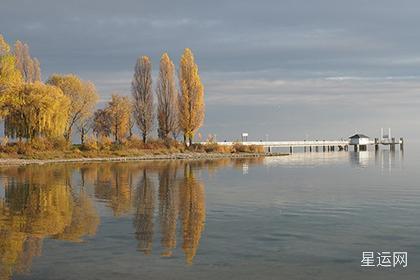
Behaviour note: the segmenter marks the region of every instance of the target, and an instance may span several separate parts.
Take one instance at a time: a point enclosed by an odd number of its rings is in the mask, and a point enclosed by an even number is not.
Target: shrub
[[[27,143],[19,141],[15,145],[17,154],[22,155],[31,155],[33,154],[33,150],[31,146]]]
[[[209,143],[211,144],[207,144],[203,145],[204,149],[205,152],[209,153],[214,152],[218,152],[219,145],[216,143]]]
[[[132,137],[124,141],[123,144],[126,148],[135,149],[144,149],[144,144],[142,140],[137,136],[132,136]]]
[[[223,145],[219,145],[216,143],[211,143],[203,145],[205,152],[210,153],[230,153],[232,152],[232,148],[231,146]]]
[[[52,145],[53,148],[57,150],[66,150],[70,149],[71,145],[64,137],[58,137],[50,139],[49,138],[49,141]],[[46,139],[47,140],[48,142],[48,139]]]
[[[97,142],[98,144],[98,148],[101,150],[107,150],[107,151],[111,150],[112,146],[113,146],[113,142],[110,137],[105,136],[101,136]]]
[[[253,145],[244,145],[239,143],[235,143],[233,146],[233,148],[234,152],[243,153],[262,153],[264,152],[264,148],[263,146]]]
[[[8,137],[6,136],[1,138],[0,139],[0,145],[3,147],[7,145],[9,141]]]
[[[198,152],[200,153],[205,152],[205,145],[199,144],[193,144],[188,147],[188,149],[189,151],[194,152]]]
[[[82,146],[82,150],[91,151],[97,151],[99,147],[98,148],[98,143],[96,139],[92,137],[87,137],[87,138]]]
[[[264,147],[263,146],[255,145],[250,145],[249,147],[248,145],[250,152],[255,153],[264,153],[265,151]]]

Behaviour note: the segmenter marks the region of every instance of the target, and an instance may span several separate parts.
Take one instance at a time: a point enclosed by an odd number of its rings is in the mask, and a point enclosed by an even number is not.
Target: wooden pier
[[[237,144],[246,145],[263,146],[269,153],[274,148],[288,148],[290,153],[293,153],[295,148],[303,148],[303,152],[318,152],[341,151],[349,151],[349,146],[353,146],[353,151],[366,151],[368,146],[374,146],[377,151],[381,145],[388,146],[391,150],[395,150],[398,145],[402,151],[404,147],[404,139],[400,137],[399,141],[395,138],[387,139],[378,139],[380,138],[371,139],[361,134],[357,134],[346,140],[311,140],[289,141],[252,141],[226,142],[214,142],[221,146],[225,145],[229,146]],[[202,142],[199,144],[209,144],[206,142]]]

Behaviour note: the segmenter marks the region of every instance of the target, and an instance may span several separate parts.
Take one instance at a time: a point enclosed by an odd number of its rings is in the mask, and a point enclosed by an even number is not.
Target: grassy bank
[[[170,141],[154,140],[144,143],[139,139],[133,138],[117,144],[112,142],[109,138],[95,139],[87,139],[84,145],[79,145],[69,144],[63,139],[49,139],[40,138],[27,142],[1,143],[0,148],[0,158],[3,163],[8,160],[53,160],[84,159],[106,160],[107,159],[152,159],[150,158],[162,159],[208,157],[232,157],[240,155],[244,156],[267,155],[264,151],[263,147],[257,146],[246,146],[238,143],[231,146],[221,146],[214,143],[203,145],[199,144],[195,144],[190,147],[185,147],[185,145],[176,141]]]

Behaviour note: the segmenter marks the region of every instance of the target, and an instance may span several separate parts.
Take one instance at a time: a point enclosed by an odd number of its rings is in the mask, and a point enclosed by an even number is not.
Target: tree
[[[98,99],[98,95],[94,84],[88,81],[83,81],[75,75],[72,74],[68,75],[62,75],[54,74],[48,79],[47,83],[58,87],[62,90],[64,94],[70,98],[70,103],[69,118],[67,124],[66,132],[64,134],[65,138],[69,141],[71,137],[73,128],[75,126],[83,126],[83,124],[92,114]]]
[[[91,129],[93,129],[93,121],[92,117],[88,117],[90,118],[85,118],[79,122],[77,124],[77,129],[80,135],[81,144],[83,145],[85,142],[86,135],[88,134]]]
[[[20,72],[16,69],[15,64],[16,60],[13,54],[10,53],[10,47],[4,39],[0,33],[0,117],[7,115],[9,104],[13,103],[14,93],[19,90],[23,82]]]
[[[161,58],[160,63],[160,67],[158,80],[156,90],[157,97],[158,101],[157,114],[159,128],[158,129],[158,133],[159,137],[163,139],[167,139],[171,133],[173,136],[177,129],[178,123],[177,124],[178,103],[178,99],[176,86],[175,81],[175,67],[168,54],[164,53]]]
[[[93,122],[92,127],[93,131],[96,135],[97,138],[102,137],[108,137],[111,133],[111,119],[109,114],[107,110],[103,109],[99,109],[94,113],[93,118]]]
[[[116,94],[113,94],[111,100],[108,104],[107,108],[105,109],[109,118],[110,125],[110,130],[114,137],[116,143],[120,142],[127,134],[129,130],[130,119],[132,111],[132,105],[128,97],[124,96],[120,96]]]
[[[10,47],[5,40],[2,34],[0,34],[0,56],[2,56],[8,54],[10,51]]]
[[[133,76],[132,87],[132,92],[134,111],[134,116],[136,123],[140,130],[142,134],[143,142],[145,143],[150,132],[153,126],[153,101],[152,82],[151,71],[152,71],[150,58],[146,56],[143,56],[138,59],[135,67],[135,71]]]
[[[179,98],[179,125],[184,135],[185,142],[188,140],[190,146],[192,144],[192,140],[196,132],[201,126],[204,120],[204,90],[198,71],[198,67],[195,63],[193,54],[189,48],[186,48],[181,58],[180,64],[179,75],[180,90],[181,90]]]
[[[14,51],[16,59],[16,67],[21,73],[25,81],[25,82],[32,83],[37,81],[41,81],[41,75],[40,64],[38,59],[30,57],[29,46],[25,44],[18,40],[15,44],[15,49]]]
[[[64,131],[66,126],[70,101],[68,97],[64,95],[61,89],[54,86],[46,85],[40,82],[36,82],[31,84],[26,84],[15,94],[14,101],[8,105],[8,113],[5,118],[5,135],[14,138],[22,138],[31,139],[42,136],[47,137],[59,137]]]

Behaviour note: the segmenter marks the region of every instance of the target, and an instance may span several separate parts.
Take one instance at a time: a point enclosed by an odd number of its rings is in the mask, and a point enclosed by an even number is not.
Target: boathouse
[[[362,151],[366,151],[367,149],[367,145],[371,144],[370,143],[370,138],[367,136],[363,134],[356,134],[350,137],[349,136],[350,142],[349,144],[354,146],[354,150],[357,151],[360,149]]]

